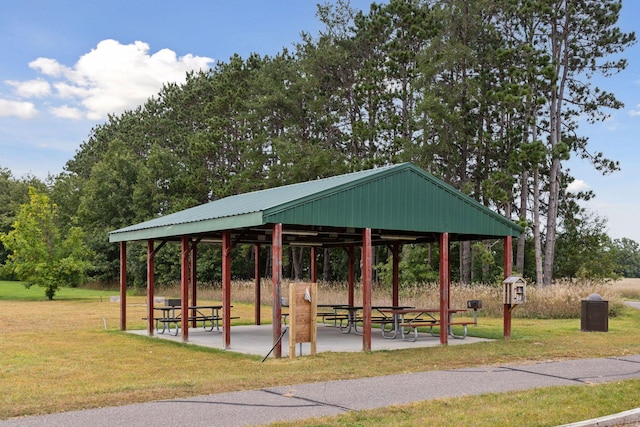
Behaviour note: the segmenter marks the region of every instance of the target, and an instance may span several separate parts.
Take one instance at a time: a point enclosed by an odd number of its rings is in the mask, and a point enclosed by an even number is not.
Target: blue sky
[[[230,1],[192,0],[183,3],[166,0],[112,0],[108,2],[91,2],[84,0],[26,0],[3,2],[0,17],[0,167],[8,168],[16,178],[31,174],[41,178],[59,173],[89,134],[92,127],[106,120],[106,114],[134,108],[159,91],[164,81],[182,81],[187,70],[210,67],[236,53],[246,58],[251,52],[273,55],[299,41],[301,31],[316,33],[320,26],[315,14],[317,1],[297,0],[236,0]],[[590,137],[591,150],[604,152],[607,157],[620,161],[622,171],[603,177],[584,161],[573,159],[567,164],[576,180],[576,187],[593,189],[597,196],[587,207],[608,219],[609,234],[615,238],[628,237],[640,242],[640,198],[640,45],[635,45],[624,53],[630,64],[623,73],[597,83],[604,89],[612,91],[625,103],[625,108],[614,112],[608,121],[595,125],[582,124],[581,132]],[[640,1],[624,0],[620,25],[623,31],[638,31]],[[351,0],[355,8],[368,10],[369,0]]]

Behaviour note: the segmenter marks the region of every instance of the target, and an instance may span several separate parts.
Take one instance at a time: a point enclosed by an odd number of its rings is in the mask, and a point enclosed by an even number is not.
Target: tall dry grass
[[[623,299],[631,294],[628,289],[617,287],[611,283],[583,280],[578,282],[560,281],[550,286],[538,287],[527,285],[527,301],[512,312],[512,316],[517,318],[562,319],[581,318],[581,301],[591,294],[596,293],[609,302],[609,314],[614,317],[623,306]],[[478,316],[493,317],[503,317],[503,302],[502,285],[470,284],[452,283],[450,292],[451,308],[465,308],[468,300],[482,300],[483,308],[478,312]],[[399,305],[419,307],[437,307],[439,303],[439,285],[435,283],[403,285],[399,291]],[[346,282],[318,282],[318,304],[344,304],[348,299],[348,286]],[[232,286],[232,301],[253,303],[255,296],[254,281],[233,281]],[[390,287],[374,284],[372,302],[374,306],[387,306],[392,304],[392,295]],[[221,300],[221,290],[219,285],[202,285],[198,291],[198,298],[210,300]],[[271,306],[273,301],[271,280],[263,279],[261,283],[261,305]],[[157,295],[179,298],[180,293],[179,285],[173,285],[156,291]],[[362,299],[361,286],[357,283],[354,291],[356,306]],[[289,281],[282,281],[282,295],[286,297]]]

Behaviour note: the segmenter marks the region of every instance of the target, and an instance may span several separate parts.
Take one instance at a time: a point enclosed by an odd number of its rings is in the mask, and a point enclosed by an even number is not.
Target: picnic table
[[[398,308],[396,309],[384,309],[380,311],[391,316],[393,324],[393,329],[386,333],[386,327],[382,325],[382,333],[384,338],[395,339],[399,331],[403,340],[412,341],[416,341],[418,337],[418,327],[429,327],[429,331],[434,337],[433,327],[442,323],[433,315],[440,312],[440,308]],[[449,335],[458,339],[464,339],[467,335],[467,325],[476,323],[472,321],[453,321],[453,314],[467,311],[467,309],[448,309],[449,321]],[[463,326],[463,335],[457,335],[453,333],[452,325],[459,325]]]
[[[201,323],[202,327],[207,331],[217,331],[221,332],[220,326],[222,321],[222,317],[219,313],[223,305],[197,305],[188,307],[189,316],[187,322],[196,322]],[[162,334],[166,332],[173,335],[178,335],[181,326],[182,318],[180,307],[176,305],[155,307],[153,308],[161,315],[155,318],[157,332]],[[233,317],[230,319],[236,319],[239,317]]]
[[[362,315],[358,313],[363,310],[363,306],[351,306],[342,304],[340,305],[333,305],[334,315],[326,315],[325,319],[334,320],[334,325],[339,327],[342,333],[349,333],[352,331],[357,334],[362,334],[358,329],[358,323],[362,322]],[[383,337],[386,324],[393,324],[393,318],[386,314],[383,310],[398,309],[403,309],[412,308],[409,306],[372,306],[372,310],[371,319],[372,323],[376,323],[380,324],[383,331]]]
[[[333,320],[334,322],[333,326],[337,326],[336,318],[340,316],[336,316],[335,308],[340,307],[348,307],[347,303],[343,305],[341,304],[317,304],[317,310],[318,310],[316,314],[317,318],[321,318],[323,324],[327,320]],[[288,312],[289,304],[282,304],[281,308],[283,309],[281,316],[282,324],[286,325],[290,313]],[[327,309],[331,309],[328,312]]]

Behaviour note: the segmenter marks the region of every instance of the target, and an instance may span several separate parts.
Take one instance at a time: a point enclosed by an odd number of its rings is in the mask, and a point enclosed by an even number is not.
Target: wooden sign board
[[[317,323],[317,287],[316,283],[291,283],[289,291],[289,358],[295,358],[295,344],[300,343],[307,342],[311,343],[311,355],[316,355]]]

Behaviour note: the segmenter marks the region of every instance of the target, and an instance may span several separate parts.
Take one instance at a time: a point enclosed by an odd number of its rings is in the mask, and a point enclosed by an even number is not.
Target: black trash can
[[[590,295],[584,300],[582,300],[581,313],[581,330],[585,331],[608,332],[608,301],[603,300],[601,296],[595,293]]]

